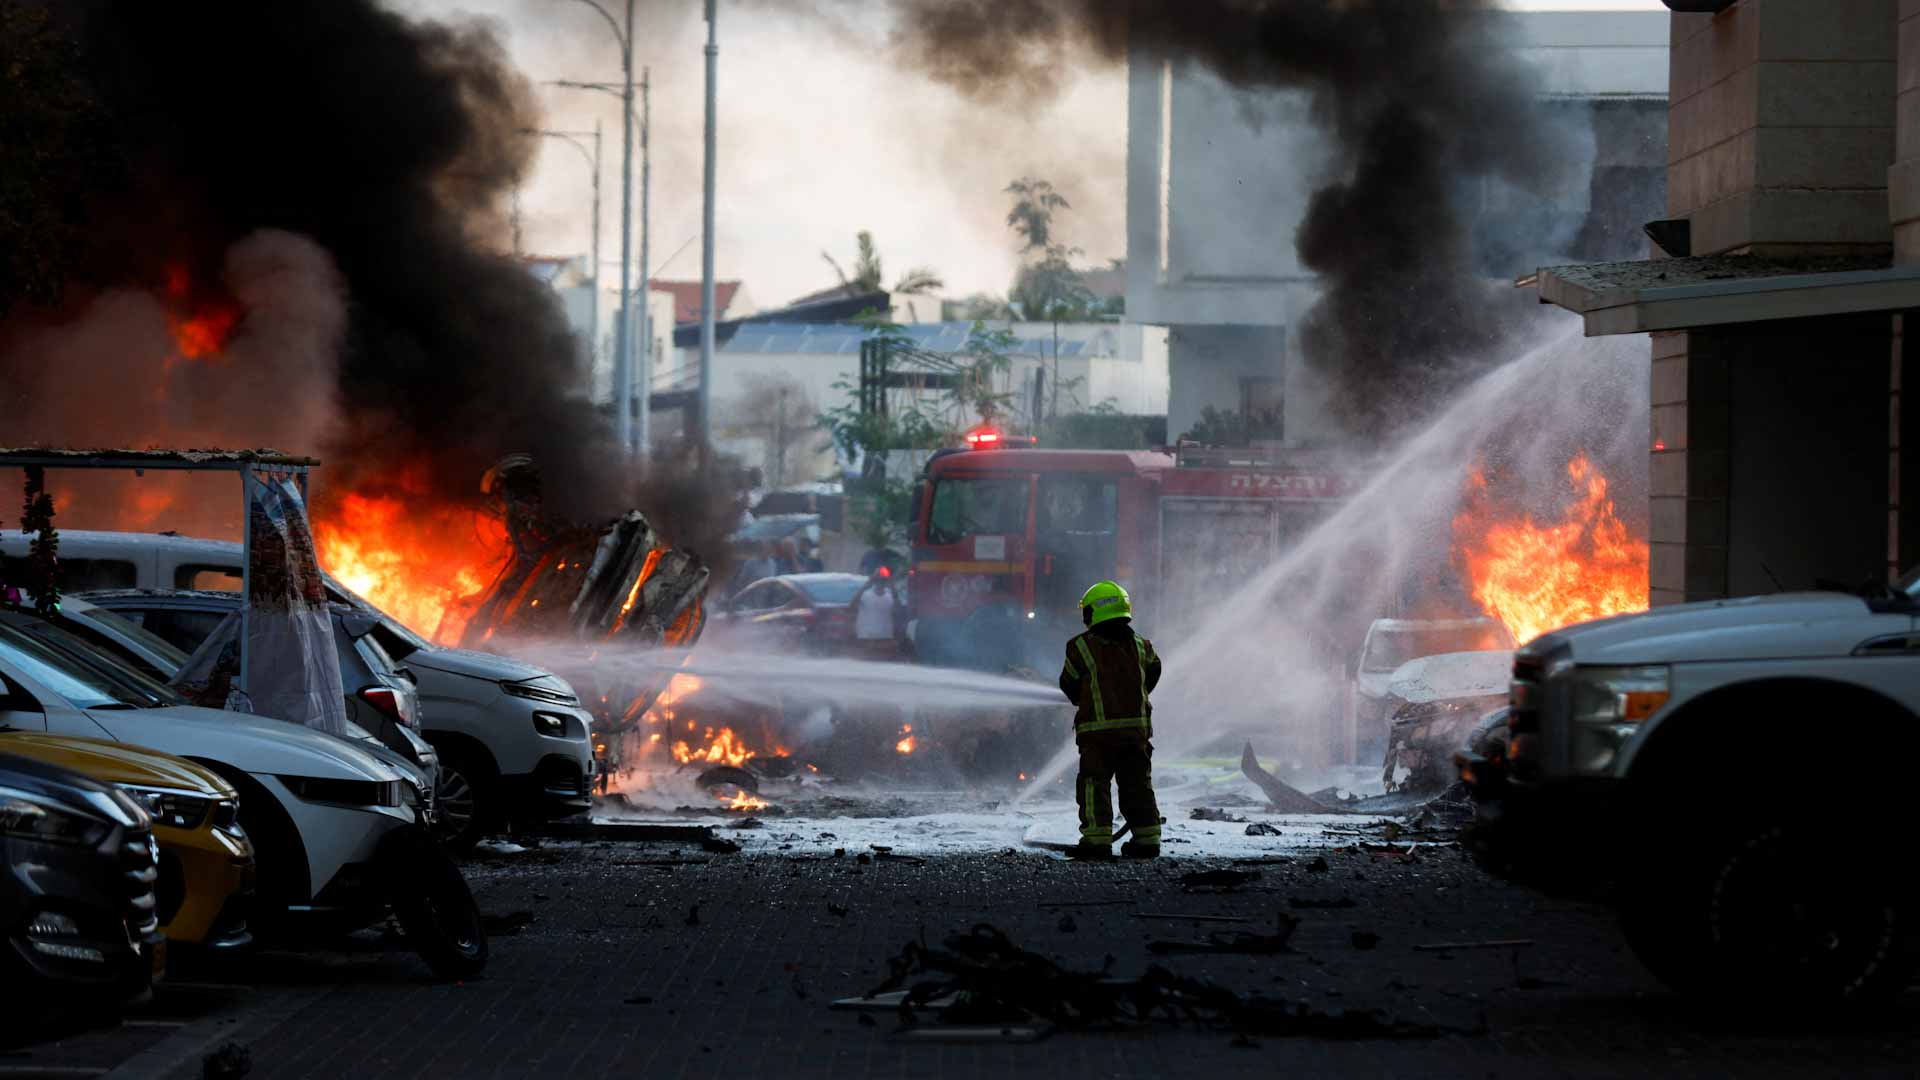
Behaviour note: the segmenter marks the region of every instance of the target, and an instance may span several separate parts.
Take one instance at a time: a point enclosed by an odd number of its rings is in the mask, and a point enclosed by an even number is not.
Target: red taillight
[[[417,723],[412,713],[411,703],[405,696],[390,688],[383,686],[369,686],[358,692],[361,699],[377,710],[391,718],[409,727],[416,727]]]

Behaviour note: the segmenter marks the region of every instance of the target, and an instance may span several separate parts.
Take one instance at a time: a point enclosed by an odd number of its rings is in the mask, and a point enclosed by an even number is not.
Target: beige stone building
[[[1912,363],[1906,313],[1920,307],[1920,0],[1666,0],[1671,14],[1667,219],[1648,225],[1657,246],[1652,260],[1544,269],[1535,278],[1542,299],[1582,314],[1588,335],[1647,333],[1651,338],[1651,586],[1655,604],[1806,588],[1820,582],[1855,585],[1920,564],[1920,463],[1905,460],[1920,444],[1920,432],[1904,440],[1901,389]]]

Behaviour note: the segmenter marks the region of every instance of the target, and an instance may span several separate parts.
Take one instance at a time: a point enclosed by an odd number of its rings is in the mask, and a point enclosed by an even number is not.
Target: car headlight
[[[45,843],[90,847],[98,845],[113,828],[110,824],[75,813],[66,808],[51,804],[16,789],[0,788],[0,835]]]
[[[278,778],[302,801],[357,807],[399,807],[405,804],[406,780],[375,781],[282,776]]]
[[[217,800],[196,793],[167,788],[122,784],[120,788],[148,813],[154,824],[184,830],[196,829],[207,819]]]
[[[1620,750],[1642,723],[1657,713],[1671,697],[1669,668],[1665,666],[1642,666],[1634,667],[1579,667],[1570,676],[1572,767],[1577,773],[1602,774],[1612,771]]]

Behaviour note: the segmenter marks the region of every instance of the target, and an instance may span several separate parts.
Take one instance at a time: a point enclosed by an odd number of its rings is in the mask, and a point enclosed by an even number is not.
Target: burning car
[[[1484,617],[1439,619],[1375,619],[1363,640],[1352,686],[1356,724],[1363,747],[1377,750],[1390,733],[1394,705],[1390,700],[1390,685],[1403,665],[1422,657],[1469,651],[1514,649],[1513,637],[1499,621]]]
[[[1456,778],[1452,755],[1463,745],[1482,717],[1505,703],[1513,655],[1508,649],[1443,653],[1411,660],[1397,668],[1387,681],[1382,701],[1390,723],[1382,777],[1386,792],[1437,792],[1451,785]]]

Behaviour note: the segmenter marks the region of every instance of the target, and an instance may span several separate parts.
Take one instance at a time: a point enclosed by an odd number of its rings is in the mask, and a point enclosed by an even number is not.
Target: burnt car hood
[[[1506,695],[1510,681],[1514,654],[1509,650],[1488,650],[1439,654],[1410,661],[1395,670],[1387,684],[1387,693],[1390,698],[1409,704],[1422,704],[1436,701]]]
[[[1738,598],[1663,607],[1639,614],[1618,616],[1554,631],[1527,647],[1531,654],[1571,647],[1573,662],[1584,665],[1662,664],[1727,660],[1766,660],[1847,655],[1873,635],[1910,629],[1913,621],[1911,614],[1877,612],[1864,599],[1839,593],[1809,592]]]

